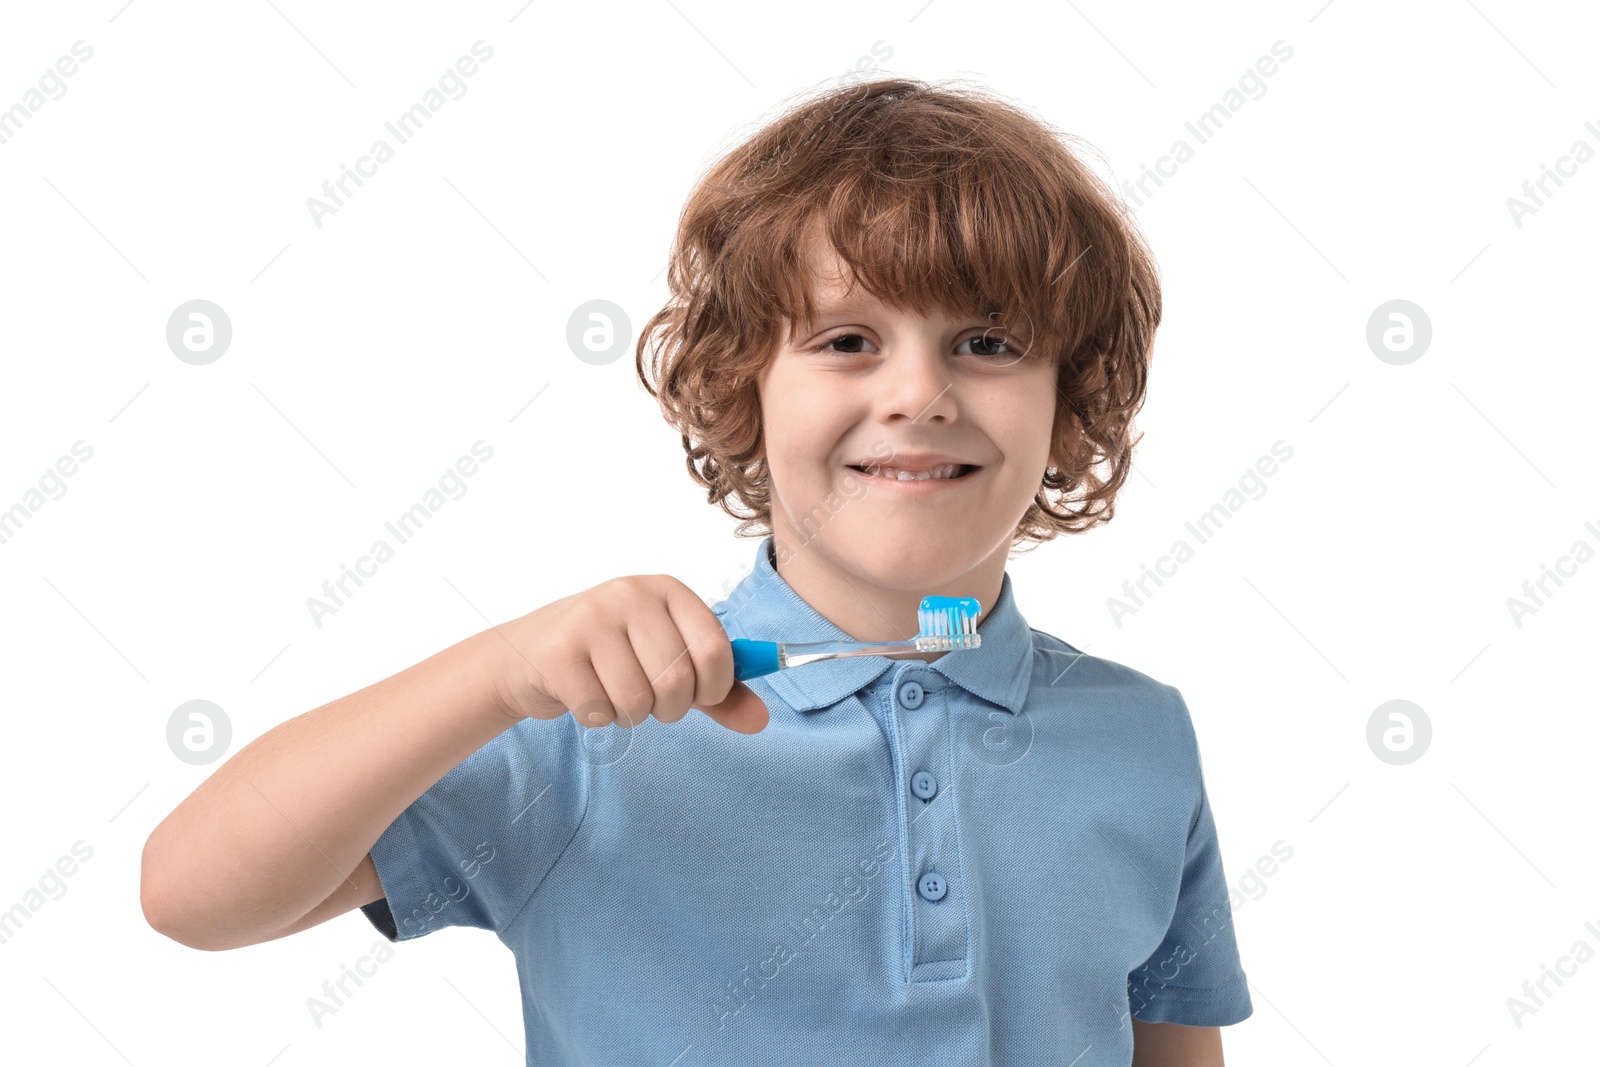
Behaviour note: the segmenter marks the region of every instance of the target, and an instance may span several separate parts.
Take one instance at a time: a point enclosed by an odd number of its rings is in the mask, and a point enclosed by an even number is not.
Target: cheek
[[[1054,388],[1054,375],[1033,383],[1025,393],[1011,397],[1009,402],[991,412],[988,425],[998,427],[996,441],[1003,449],[1009,466],[1031,470],[1036,464],[1040,475],[1044,470],[1052,447],[1058,395]]]
[[[822,421],[827,413],[800,399],[804,394],[776,378],[762,400],[762,436],[773,493],[789,509],[800,506],[795,502],[813,497],[826,491],[827,473],[819,473],[819,467],[827,465],[831,458],[831,428]]]
[[[784,411],[777,414],[766,423],[763,430],[767,435],[769,453],[772,464],[798,473],[813,465],[815,461],[814,453],[818,446],[810,423],[801,412]]]
[[[774,460],[796,465],[813,467],[819,463],[828,463],[847,423],[841,423],[839,410],[813,401],[803,401],[792,396],[780,399],[775,397],[773,406],[763,409],[763,432]]]

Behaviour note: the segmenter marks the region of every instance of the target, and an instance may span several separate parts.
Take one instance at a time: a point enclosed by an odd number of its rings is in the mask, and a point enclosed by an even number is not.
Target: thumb
[[[726,698],[717,704],[697,705],[704,713],[728,729],[745,734],[760,733],[770,722],[770,714],[765,704],[757,694],[742,682],[736,680]]]

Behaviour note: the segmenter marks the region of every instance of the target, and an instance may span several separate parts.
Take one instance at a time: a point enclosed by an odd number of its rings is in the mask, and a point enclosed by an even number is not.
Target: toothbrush
[[[899,642],[873,643],[856,641],[784,642],[732,639],[736,680],[744,680],[809,663],[845,657],[975,649],[981,645],[981,636],[977,631],[977,620],[982,609],[978,601],[970,597],[927,596],[920,602],[918,617],[920,632],[914,639]]]

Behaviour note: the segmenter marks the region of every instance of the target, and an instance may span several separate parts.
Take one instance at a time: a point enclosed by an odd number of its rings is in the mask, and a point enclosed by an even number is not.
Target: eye
[[[968,338],[958,344],[958,354],[970,354],[986,360],[1005,360],[1015,362],[1027,354],[1019,353],[1011,342],[995,335],[996,331],[992,329],[985,333]],[[829,352],[835,354],[862,354],[861,350],[855,346],[867,339],[857,333],[844,333],[825,340],[809,350],[816,353]],[[975,344],[985,350],[967,353],[959,352],[960,345]],[[842,349],[832,347],[842,342],[847,342],[849,347]]]
[[[991,329],[983,334],[972,336],[959,344],[976,344],[986,350],[969,353],[984,359],[1005,359],[1013,362],[1022,358],[1026,353],[1016,351],[1011,342],[995,335],[998,331]]]
[[[845,333],[830,338],[810,350],[817,353],[832,352],[836,354],[861,354],[859,350],[843,351],[830,347],[835,344],[842,341],[852,341],[857,342],[866,340],[862,335],[855,333]]]

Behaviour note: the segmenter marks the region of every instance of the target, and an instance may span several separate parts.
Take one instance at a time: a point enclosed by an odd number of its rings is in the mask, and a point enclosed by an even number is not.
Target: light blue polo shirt
[[[1203,1026],[1234,1024],[1252,1014],[1191,718],[1179,690],[1030,628],[1017,608],[1009,575],[979,629],[983,645],[933,661],[866,656],[793,667],[746,683],[767,702],[771,724],[757,735],[735,734],[695,710],[678,723],[584,729],[570,716],[517,723],[458,765],[399,815],[371,849],[386,897],[362,909],[389,940],[408,940],[452,925],[491,929],[517,958],[529,1064],[544,1067],[677,1067],[790,1062],[822,1067],[909,1065],[1127,1067],[1133,1050],[1129,1018]],[[752,572],[714,609],[731,637],[800,641],[845,639],[779,576],[763,539]]]

